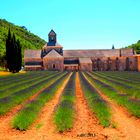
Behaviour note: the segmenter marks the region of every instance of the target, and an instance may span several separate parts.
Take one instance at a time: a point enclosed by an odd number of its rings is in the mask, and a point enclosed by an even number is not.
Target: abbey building
[[[43,46],[42,50],[25,50],[24,54],[24,58],[25,70],[57,70],[61,71],[68,70],[72,70],[93,71],[91,70],[100,71],[140,71],[140,56],[136,54],[134,50],[132,49],[118,49],[92,50],[63,50],[63,48],[57,41],[57,36],[56,34],[52,29],[48,35],[48,43],[47,43]]]

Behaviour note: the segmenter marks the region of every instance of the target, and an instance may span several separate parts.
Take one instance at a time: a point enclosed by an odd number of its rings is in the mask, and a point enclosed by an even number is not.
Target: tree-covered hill
[[[134,48],[137,54],[140,54],[140,39],[138,42],[127,47],[125,48]]]
[[[6,41],[5,43],[6,40],[9,28],[10,28],[11,32],[14,32],[16,36],[17,39],[19,39],[22,47],[22,51],[24,51],[24,49],[41,49],[41,48],[46,42],[46,41],[35,35],[29,31],[27,30],[25,26],[20,26],[14,25],[14,24],[9,22],[4,19],[0,19],[0,56],[3,56],[5,52],[6,48],[5,50],[5,45]]]

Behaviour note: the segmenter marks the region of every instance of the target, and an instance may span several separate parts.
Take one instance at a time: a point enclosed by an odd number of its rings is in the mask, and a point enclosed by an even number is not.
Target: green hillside
[[[135,49],[137,54],[140,54],[140,39],[138,42],[127,47],[125,48],[134,48]]]
[[[14,32],[16,36],[17,39],[19,39],[22,47],[22,51],[24,51],[24,49],[41,49],[41,48],[46,42],[46,41],[35,35],[29,31],[27,30],[25,26],[19,27],[21,26],[14,25],[14,24],[7,21],[3,19],[0,19],[0,56],[3,55],[4,55],[5,51],[5,43],[8,32],[9,27],[10,28],[12,33]]]

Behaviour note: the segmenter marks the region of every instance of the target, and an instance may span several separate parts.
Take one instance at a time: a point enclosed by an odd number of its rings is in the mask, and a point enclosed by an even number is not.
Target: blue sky
[[[36,34],[47,41],[48,39],[48,33],[52,28],[56,31],[58,38],[58,42],[63,45],[64,49],[108,49],[112,47],[112,44],[114,44],[116,48],[124,47],[140,40],[140,0],[1,0],[0,5],[0,18],[3,18],[17,25],[23,25],[27,27],[27,29]]]

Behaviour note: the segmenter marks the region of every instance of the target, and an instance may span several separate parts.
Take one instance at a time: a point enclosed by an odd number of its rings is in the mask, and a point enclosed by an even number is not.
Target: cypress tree
[[[11,61],[10,57],[11,49],[11,44],[12,40],[10,28],[9,27],[8,36],[6,40],[6,57],[7,63],[7,67],[11,73]]]
[[[11,34],[11,33],[9,28],[8,35],[8,36],[6,40],[6,52],[7,66],[10,72],[16,73],[14,72],[19,72],[19,71],[21,68],[22,61],[21,48],[20,42],[18,39],[16,42],[16,38],[14,32],[12,37]]]
[[[15,59],[16,56],[15,51],[15,35],[13,33],[11,44],[10,48],[11,46],[10,58],[11,56],[11,70],[14,74],[15,70],[15,62],[16,64]]]
[[[20,41],[18,39],[16,43],[17,47],[17,66],[16,70],[17,72],[21,69],[22,59],[21,48]]]
[[[114,45],[112,45],[112,49],[115,49]]]
[[[18,66],[17,62],[18,64],[17,60],[18,62],[17,57],[17,48],[19,47],[17,47],[15,34],[13,32],[12,45],[12,71],[14,72],[18,72],[16,71],[17,69],[17,64]]]

